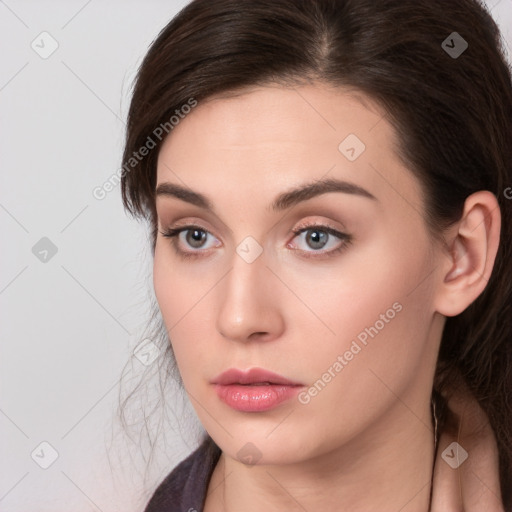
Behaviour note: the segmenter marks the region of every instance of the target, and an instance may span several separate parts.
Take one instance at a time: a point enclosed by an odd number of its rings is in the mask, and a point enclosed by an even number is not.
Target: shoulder
[[[200,512],[203,508],[209,481],[220,456],[221,451],[208,435],[200,446],[177,466],[172,471],[157,488],[143,512],[185,512],[192,510]]]

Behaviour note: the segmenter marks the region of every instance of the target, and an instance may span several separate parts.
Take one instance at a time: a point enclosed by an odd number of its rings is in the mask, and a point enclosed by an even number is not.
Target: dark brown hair
[[[484,292],[461,314],[446,320],[432,394],[439,404],[441,426],[449,415],[444,398],[456,385],[456,376],[461,376],[488,416],[498,441],[502,493],[505,507],[512,507],[512,211],[509,190],[512,185],[512,86],[510,69],[506,62],[498,28],[485,7],[475,0],[197,0],[190,3],[164,28],[152,44],[138,71],[129,112],[121,189],[125,208],[133,215],[147,219],[151,228],[153,256],[157,232],[155,202],[156,164],[163,137],[155,137],[156,127],[170,127],[169,119],[186,104],[272,82],[290,87],[316,81],[361,91],[384,107],[399,139],[398,155],[423,185],[426,200],[425,221],[433,237],[439,238],[445,228],[460,219],[465,199],[474,191],[489,190],[498,198],[502,217],[502,234],[494,269]],[[140,148],[147,145],[150,136],[154,147],[139,161],[126,164]],[[468,46],[462,54],[450,50],[459,36]],[[166,338],[166,354],[172,359],[170,344]]]

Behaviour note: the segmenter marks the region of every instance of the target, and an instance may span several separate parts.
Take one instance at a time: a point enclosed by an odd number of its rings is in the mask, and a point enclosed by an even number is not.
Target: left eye
[[[341,249],[345,243],[350,241],[350,237],[346,234],[333,229],[327,226],[311,226],[294,231],[295,236],[307,244],[307,248],[299,248],[299,249],[307,252],[317,252],[320,250],[324,250],[321,252],[331,252],[334,250]],[[313,249],[313,251],[307,249]]]

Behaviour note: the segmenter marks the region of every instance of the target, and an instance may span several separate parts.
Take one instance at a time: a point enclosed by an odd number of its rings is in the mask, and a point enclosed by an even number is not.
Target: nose
[[[242,342],[247,342],[252,340],[269,341],[279,337],[284,329],[284,321],[280,305],[277,287],[282,286],[279,281],[267,267],[264,252],[255,261],[248,263],[237,254],[234,255],[232,268],[218,289],[220,305],[217,316],[217,330],[225,339]]]

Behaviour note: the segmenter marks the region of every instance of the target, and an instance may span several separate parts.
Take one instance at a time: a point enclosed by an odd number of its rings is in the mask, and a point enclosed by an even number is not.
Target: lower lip
[[[226,385],[219,385],[215,385],[216,391],[220,399],[233,409],[245,412],[260,412],[270,410],[276,407],[283,402],[294,397],[302,386],[279,385],[242,385],[238,384]]]

